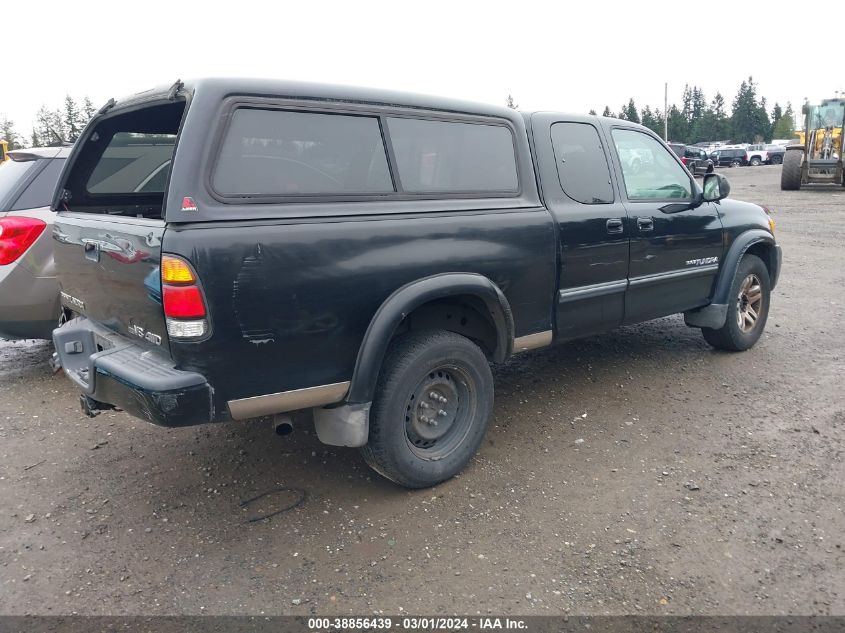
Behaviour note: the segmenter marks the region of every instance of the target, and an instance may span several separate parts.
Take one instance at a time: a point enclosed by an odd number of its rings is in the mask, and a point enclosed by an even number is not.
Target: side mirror
[[[728,181],[723,175],[714,173],[704,175],[703,188],[703,200],[706,202],[713,202],[721,200],[729,196],[730,190],[730,185]]]

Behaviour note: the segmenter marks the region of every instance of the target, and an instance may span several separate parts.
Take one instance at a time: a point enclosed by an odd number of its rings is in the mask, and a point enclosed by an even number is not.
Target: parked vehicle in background
[[[632,147],[623,143],[618,149],[620,161],[633,173],[639,173],[642,169],[650,167],[653,163],[654,158],[652,152],[640,147]]]
[[[756,144],[746,146],[746,160],[750,166],[758,166],[767,162],[768,160],[768,155],[767,146],[762,144]]]
[[[782,164],[784,155],[786,150],[785,146],[779,145],[766,145],[767,156],[766,163],[772,165],[778,165]]]
[[[70,150],[63,147],[9,151],[9,160],[0,166],[0,338],[34,338],[49,339],[59,320],[61,311],[53,257],[52,226],[55,215],[49,208],[58,179]]]
[[[680,159],[682,163],[694,176],[713,172],[713,162],[709,157],[704,149],[700,147],[675,143],[668,143],[669,146]]]
[[[710,155],[710,158],[716,166],[725,167],[736,167],[743,166],[748,164],[746,150],[735,148],[733,149],[721,149],[714,152]]]
[[[655,133],[627,120],[549,112],[522,113],[506,108],[376,90],[274,81],[202,80],[158,88],[115,102],[100,110],[76,145],[56,191],[54,241],[62,302],[82,315],[53,332],[58,361],[79,390],[88,414],[115,407],[159,425],[176,426],[259,418],[312,409],[318,438],[326,444],[360,447],[366,463],[400,485],[416,488],[433,485],[460,472],[481,445],[493,412],[493,379],[489,364],[520,352],[679,312],[715,348],[738,351],[753,347],[763,332],[782,257],[769,215],[757,205],[727,199],[729,184],[721,174],[706,174],[701,187]],[[91,184],[111,146],[129,137],[150,168],[171,155],[153,187],[135,188],[123,178]],[[652,156],[635,170],[632,157]]]

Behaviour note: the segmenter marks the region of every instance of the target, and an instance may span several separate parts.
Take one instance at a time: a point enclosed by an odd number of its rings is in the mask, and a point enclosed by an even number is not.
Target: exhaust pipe
[[[294,429],[292,418],[286,415],[276,415],[273,419],[273,425],[276,435],[281,436],[286,436],[292,433]]]

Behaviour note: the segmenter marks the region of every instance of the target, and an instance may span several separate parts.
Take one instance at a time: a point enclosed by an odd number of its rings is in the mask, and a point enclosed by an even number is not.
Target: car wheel
[[[782,164],[783,160],[781,155],[773,155],[770,160],[771,164],[776,165]]]
[[[735,160],[731,162],[729,166],[732,168],[735,168],[740,166],[741,164],[741,162],[737,160]]]
[[[746,254],[740,262],[731,287],[725,324],[720,329],[702,328],[702,333],[706,341],[715,348],[730,351],[743,351],[749,349],[758,341],[765,327],[769,310],[771,285],[768,269],[759,257]]]
[[[749,162],[750,166],[760,166],[761,162],[760,158],[755,156],[756,157],[751,158]]]
[[[453,332],[434,330],[406,333],[392,342],[379,376],[376,393],[371,410],[368,443],[361,450],[364,459],[373,469],[394,482],[409,488],[429,487],[452,477],[464,468],[476,452],[487,429],[493,408],[493,378],[486,356],[474,342]]]

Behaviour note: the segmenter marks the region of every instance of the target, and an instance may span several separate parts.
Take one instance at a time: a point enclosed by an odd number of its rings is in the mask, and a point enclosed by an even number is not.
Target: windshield
[[[26,177],[29,172],[34,168],[37,163],[35,160],[25,161],[17,161],[11,160],[0,164],[0,211],[7,210],[5,206],[11,193]]]
[[[845,102],[837,102],[824,105],[811,107],[809,113],[809,125],[810,129],[818,129],[831,127],[834,128],[842,127],[845,119]]]

